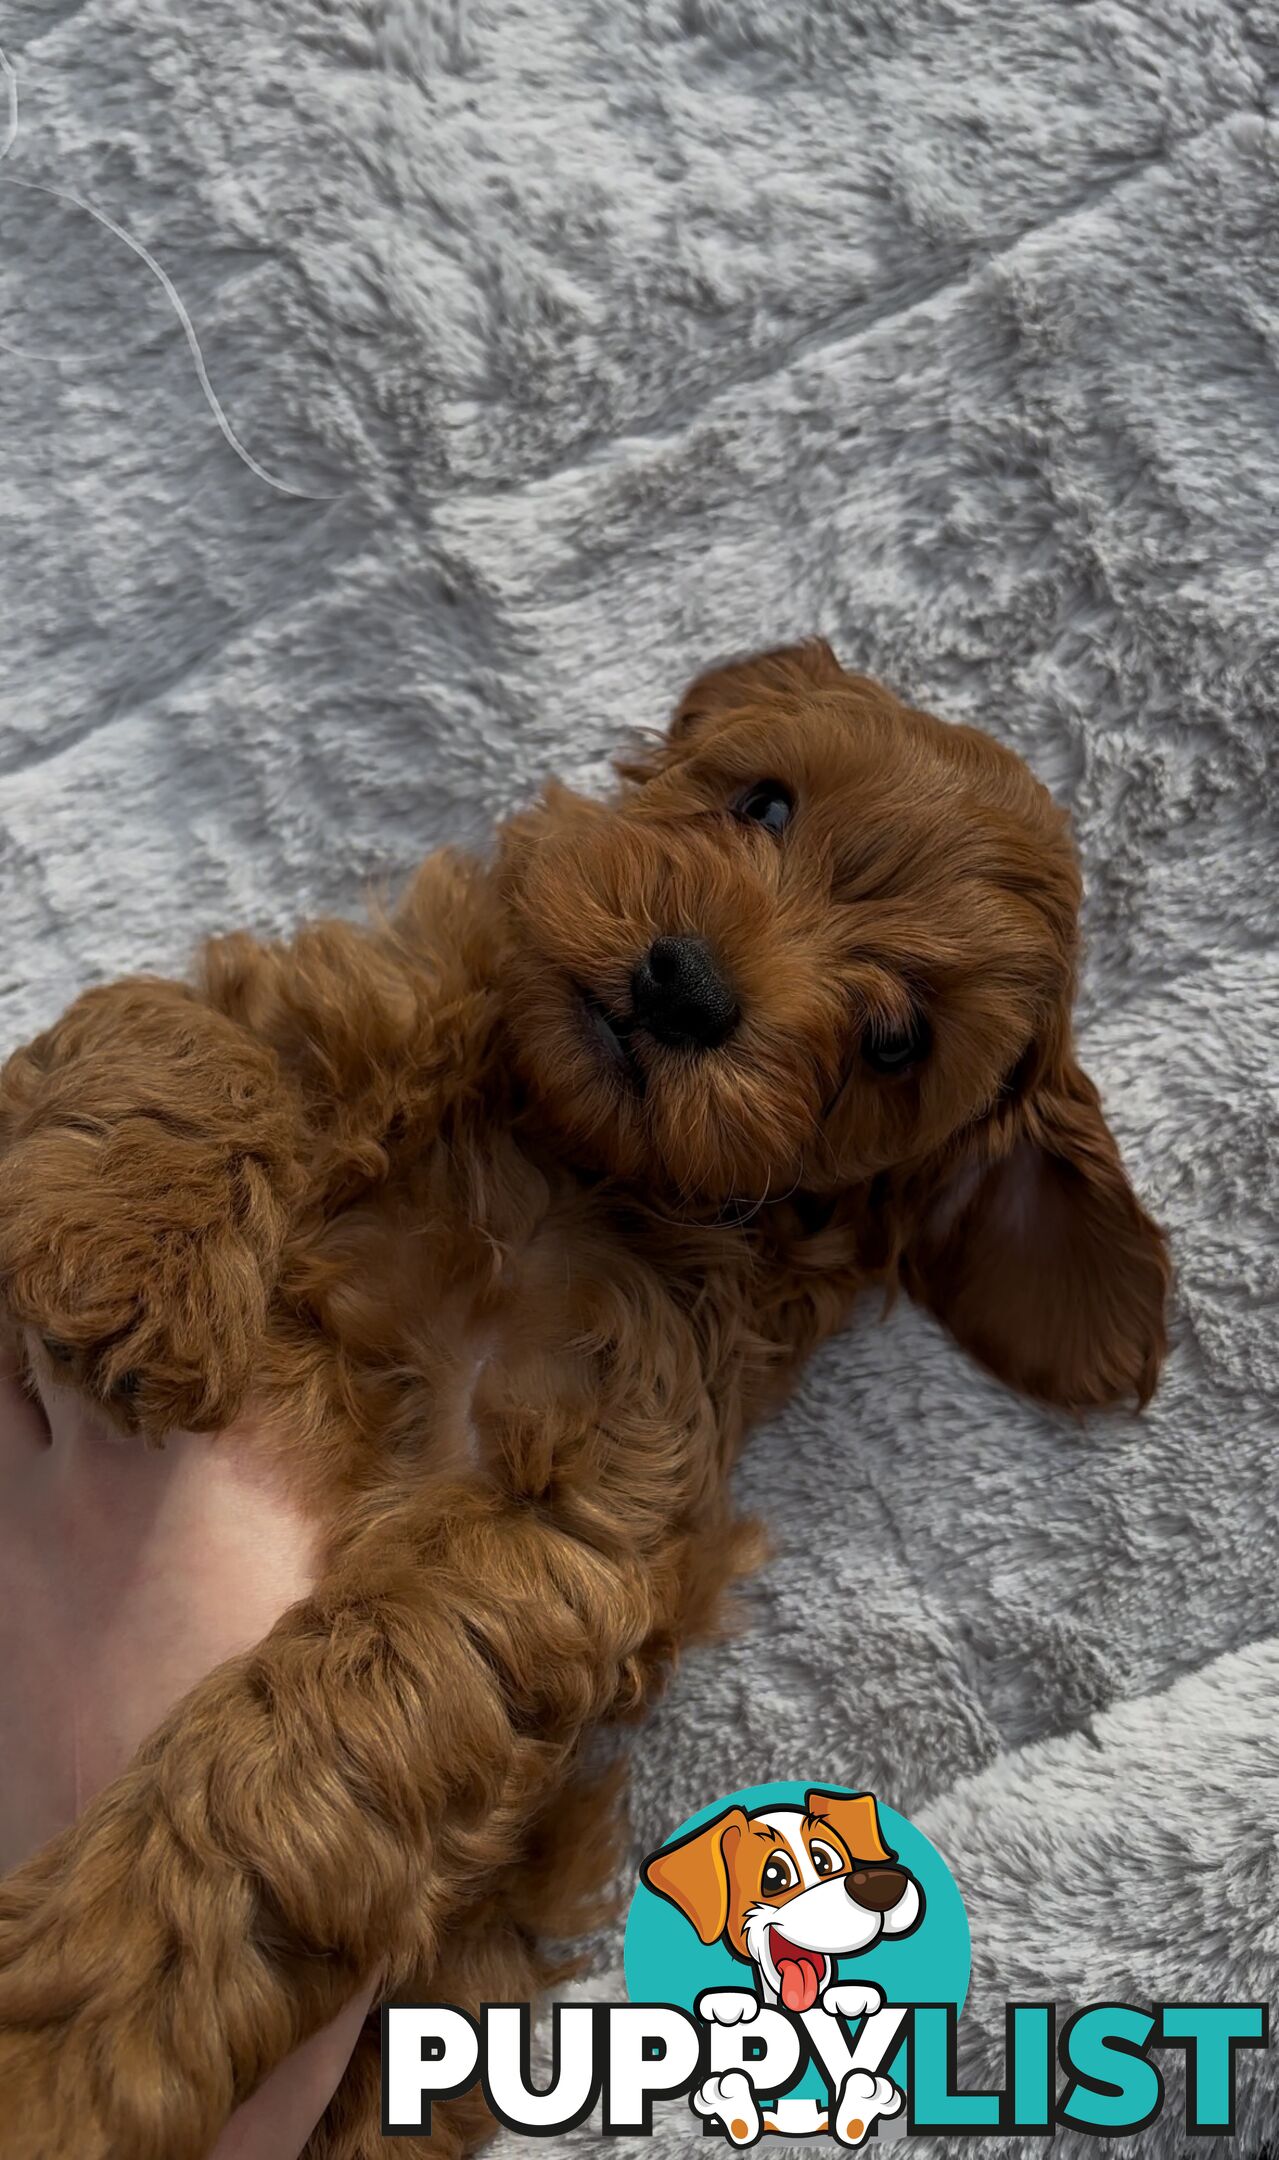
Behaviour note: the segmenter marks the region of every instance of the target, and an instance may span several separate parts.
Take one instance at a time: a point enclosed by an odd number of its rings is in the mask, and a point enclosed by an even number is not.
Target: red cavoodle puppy
[[[739,1444],[868,1282],[900,1282],[994,1373],[1042,1401],[1084,1408],[1149,1397],[1164,1353],[1165,1242],[1134,1196],[1070,1037],[1080,886],[1065,819],[1018,758],[979,732],[912,710],[815,643],[714,670],[690,688],[665,739],[629,763],[607,804],[555,788],[504,828],[492,863],[432,856],[390,921],[305,927],[288,945],[231,936],[206,948],[192,986],[142,978],[90,992],[0,1076],[0,1296],[14,1380],[5,1460],[9,1618],[1,1652],[0,2155],[11,2160],[204,2160],[232,2114],[296,2048],[370,1998],[527,2000],[549,1971],[538,1942],[566,1929],[607,1872],[614,1800],[581,1777],[580,1744],[594,1723],[640,1710],[755,1552],[727,1491]],[[358,2160],[380,2151],[376,2031],[367,2030],[308,2154]],[[485,2127],[473,2097],[440,2110],[431,2151],[456,2153]]]

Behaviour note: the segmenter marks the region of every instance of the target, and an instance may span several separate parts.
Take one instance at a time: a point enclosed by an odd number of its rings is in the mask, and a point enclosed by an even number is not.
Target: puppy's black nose
[[[657,938],[633,972],[632,983],[635,1017],[656,1039],[674,1046],[711,1049],[724,1041],[737,1025],[739,1011],[731,991],[718,971],[707,941],[695,936]]]
[[[845,1877],[845,1888],[850,1899],[868,1910],[880,1912],[887,1911],[899,1902],[906,1888],[907,1878],[902,1870],[888,1865],[876,1865],[871,1867],[856,1868]]]

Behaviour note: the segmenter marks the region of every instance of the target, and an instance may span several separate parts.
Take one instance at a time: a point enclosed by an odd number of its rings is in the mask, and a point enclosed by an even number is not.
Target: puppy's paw
[[[157,1435],[174,1427],[211,1431],[231,1422],[247,1387],[296,1185],[294,1107],[283,1091],[275,1059],[240,1030],[174,985],[137,980],[87,994],[53,1029],[10,1059],[0,1076],[0,1295],[11,1317],[41,1341],[61,1383],[79,1386],[106,1406],[118,1424]]]
[[[761,2136],[763,2124],[750,2081],[741,2070],[733,2070],[707,2079],[691,2096],[691,2107],[704,2118],[716,2117],[723,2123],[726,2134],[734,2146],[743,2147],[754,2143]]]
[[[760,1999],[751,1991],[738,1989],[706,1990],[697,1997],[695,2007],[696,2015],[705,2022],[726,2026],[731,2026],[756,2018],[761,2007]]]
[[[904,2094],[890,2078],[862,2070],[851,2070],[842,2084],[831,2125],[835,2135],[842,2144],[855,2147],[862,2143],[877,2120],[892,2117],[899,2113],[904,2103]]]
[[[870,1983],[839,1981],[829,1985],[820,1998],[822,2008],[831,2014],[854,2022],[871,2015],[883,2008],[885,1999],[881,1989]]]

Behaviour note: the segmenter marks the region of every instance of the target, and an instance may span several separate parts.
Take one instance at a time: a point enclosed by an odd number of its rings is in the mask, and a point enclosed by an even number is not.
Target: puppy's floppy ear
[[[682,694],[664,737],[629,749],[614,762],[621,779],[642,784],[677,766],[693,746],[700,732],[713,726],[715,719],[766,697],[800,700],[815,689],[830,688],[848,680],[828,642],[816,637],[805,642],[777,648],[746,658],[719,663],[698,676]]]
[[[911,1295],[934,1312],[963,1346],[998,1377],[1034,1398],[1082,1410],[1133,1399],[1140,1408],[1153,1394],[1166,1346],[1165,1310],[1170,1270],[1164,1234],[1144,1211],[1131,1188],[1095,1089],[1066,1047],[1053,1055],[1029,1054],[1016,1098],[977,1130],[966,1149],[914,1183],[900,1273]]]
[[[771,649],[743,659],[720,663],[698,676],[688,687],[677,705],[669,736],[679,742],[694,733],[699,723],[719,712],[746,705],[763,695],[801,694],[808,689],[838,686],[845,674],[830,645],[822,638]]]
[[[805,1807],[809,1814],[829,1823],[855,1862],[870,1864],[892,1863],[896,1856],[883,1840],[875,1799],[869,1792],[854,1795],[811,1790],[806,1794]]]
[[[649,1888],[675,1905],[690,1921],[704,1945],[717,1941],[728,1924],[730,1905],[730,1870],[735,1852],[749,1820],[741,1806],[734,1806],[706,1825],[650,1856],[641,1866],[641,1878]]]

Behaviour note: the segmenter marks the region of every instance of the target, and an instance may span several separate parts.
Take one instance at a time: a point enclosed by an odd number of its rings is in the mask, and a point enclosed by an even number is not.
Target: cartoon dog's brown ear
[[[765,694],[802,694],[805,690],[838,685],[845,674],[829,643],[818,636],[800,643],[774,648],[749,657],[718,664],[698,676],[683,693],[672,721],[670,735],[677,742],[692,733],[703,718],[747,704]]]
[[[1134,1195],[1093,1085],[1067,1051],[1035,1073],[998,1127],[977,1130],[968,1153],[954,1160],[918,1194],[900,1272],[911,1295],[931,1309],[963,1346],[999,1378],[1038,1400],[1083,1410],[1127,1400],[1143,1406],[1154,1391],[1166,1345],[1165,1308],[1170,1276],[1166,1240]]]
[[[690,1921],[704,1945],[717,1941],[727,1927],[730,1905],[730,1867],[738,1843],[749,1821],[742,1807],[736,1805],[706,1825],[644,1860],[640,1877],[650,1889],[676,1906]]]
[[[852,1795],[811,1790],[806,1795],[805,1805],[808,1813],[830,1824],[854,1861],[866,1864],[891,1863],[897,1855],[883,1841],[875,1799],[869,1792]]]

